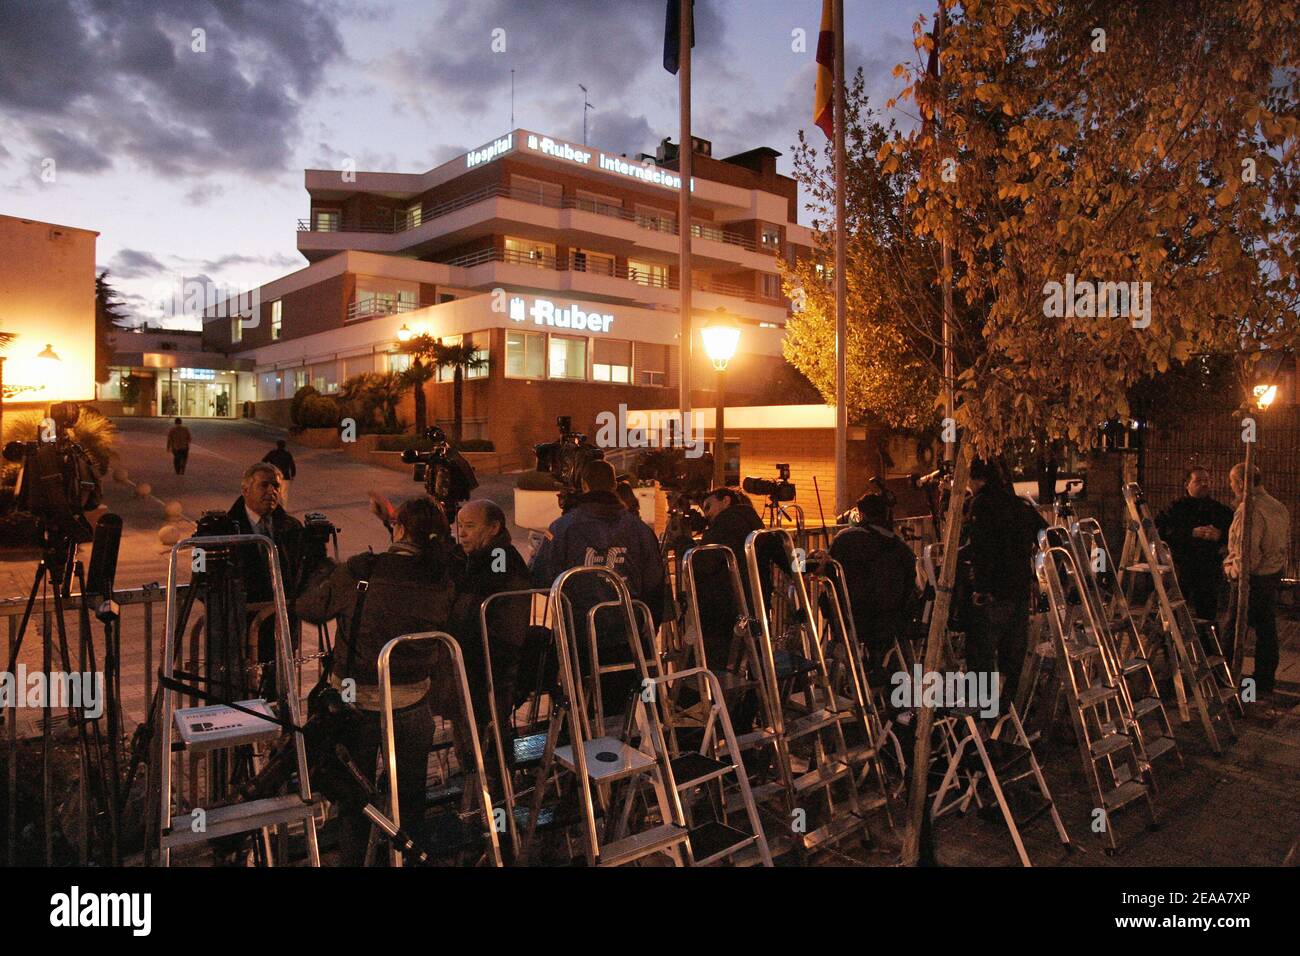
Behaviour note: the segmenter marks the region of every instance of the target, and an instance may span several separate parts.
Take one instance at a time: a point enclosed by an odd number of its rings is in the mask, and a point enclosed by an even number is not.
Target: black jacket
[[[1160,535],[1169,545],[1180,580],[1194,579],[1200,582],[1217,582],[1221,569],[1222,556],[1227,546],[1229,530],[1233,519],[1233,511],[1212,497],[1198,498],[1186,495],[1172,503],[1155,518]],[[1191,534],[1195,528],[1208,525],[1220,530],[1220,539],[1216,542],[1195,537]]]
[[[444,564],[421,557],[415,548],[398,543],[382,554],[366,553],[356,555],[317,578],[296,601],[296,612],[304,620],[317,625],[337,618],[341,621],[334,647],[334,671],[341,679],[354,678],[358,685],[377,685],[379,652],[393,637],[423,631],[446,630],[453,610],[454,588]],[[414,684],[430,677],[436,648],[429,644],[399,648],[391,659],[393,684]],[[359,581],[368,581],[362,613],[352,634]]]
[[[296,474],[296,465],[293,457],[287,449],[281,449],[277,447],[266,454],[262,461],[273,465],[278,468],[285,479],[293,480]]]
[[[724,558],[720,554],[704,552],[691,559],[707,661],[712,669],[720,669],[726,666],[738,613]],[[753,599],[744,544],[750,533],[763,527],[763,522],[747,499],[734,502],[716,516],[703,533],[700,543],[726,546],[734,555],[745,598],[753,611]],[[760,576],[765,583],[771,580],[770,565],[773,540],[760,552]],[[764,595],[769,594],[770,588],[764,587]]]
[[[551,524],[548,537],[535,555],[532,568],[534,587],[549,588],[560,573],[574,567],[601,565],[614,569],[624,578],[633,598],[646,602],[657,625],[662,616],[664,599],[664,573],[657,540],[652,529],[637,516],[630,513],[615,493],[596,490],[579,496],[574,507]],[[576,613],[590,607],[614,596],[607,586],[581,581],[567,590]]]
[[[299,589],[298,577],[302,563],[302,524],[278,506],[271,516],[272,538],[279,554],[281,573],[286,593],[286,601],[292,601]],[[239,550],[239,558],[246,587],[246,601],[250,603],[270,601],[272,597],[271,579],[264,555],[257,545],[242,545]],[[250,523],[242,494],[226,513],[240,534],[255,534],[255,528]]]
[[[532,585],[527,564],[512,543],[509,532],[503,529],[487,546],[466,555],[463,566],[456,575],[456,598],[451,631],[461,645],[475,711],[480,720],[486,720],[486,670],[484,666],[480,611],[483,600],[496,593],[529,589]],[[488,634],[495,687],[499,707],[503,710],[514,703],[514,679],[527,634],[531,604],[529,597],[498,600],[489,607]]]
[[[839,534],[832,543],[829,554],[843,566],[856,636],[877,655],[887,651],[895,637],[901,636],[916,609],[917,599],[915,556],[910,547],[891,531],[870,525],[851,528]]]
[[[959,551],[971,592],[990,595],[996,600],[1015,601],[1028,600],[1033,582],[1032,559],[1038,532],[1047,525],[1034,508],[1002,485],[986,484],[969,500],[963,545]]]

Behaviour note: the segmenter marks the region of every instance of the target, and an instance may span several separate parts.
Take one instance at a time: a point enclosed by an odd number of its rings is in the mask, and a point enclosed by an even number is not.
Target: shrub
[[[307,399],[311,397],[319,396],[320,394],[312,385],[304,385],[296,391],[291,401],[290,410],[290,419],[293,424],[300,426],[304,425],[300,418],[302,406]]]
[[[338,427],[340,420],[340,413],[338,404],[331,399],[318,395],[304,397],[299,410],[299,423],[305,428],[327,428]]]

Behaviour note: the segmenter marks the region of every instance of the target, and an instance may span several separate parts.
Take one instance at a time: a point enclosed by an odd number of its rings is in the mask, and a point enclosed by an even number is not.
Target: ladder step
[[[756,837],[718,821],[709,821],[689,831],[691,852],[695,866],[706,866],[743,849],[756,841]]]
[[[520,769],[540,763],[542,757],[544,753],[547,736],[544,732],[525,736],[517,737],[510,741],[508,745],[507,758],[511,769]]]
[[[1205,659],[1205,665],[1209,668],[1213,668],[1224,664],[1226,660],[1223,656],[1215,655],[1208,655]]]
[[[1117,810],[1131,802],[1146,795],[1147,789],[1144,784],[1136,780],[1128,780],[1114,789],[1102,794],[1103,807],[1109,811]]]
[[[743,752],[772,740],[776,737],[776,733],[771,727],[765,727],[736,736],[737,748]],[[720,739],[718,743],[719,753],[727,753],[727,744],[725,739]]]
[[[162,835],[162,847],[169,848],[197,844],[221,837],[247,832],[292,821],[305,820],[311,817],[318,805],[314,799],[307,803],[296,793],[214,808],[206,811],[203,828],[196,833],[194,823],[197,812],[173,817],[170,829]]]
[[[656,764],[652,757],[612,737],[602,737],[583,742],[587,773],[590,778],[601,781],[615,779],[638,773]],[[555,758],[560,764],[571,771],[575,770],[574,754],[572,744],[555,748]]]
[[[1114,699],[1118,696],[1118,689],[1101,684],[1096,684],[1079,693],[1078,698],[1078,704],[1080,708],[1091,708]]]
[[[822,729],[831,725],[839,719],[839,715],[828,709],[820,709],[790,722],[786,729],[786,739],[795,739]]]
[[[989,739],[982,742],[995,773],[1001,778],[1008,775],[1008,772],[1023,762],[1028,761],[1032,753],[1030,748],[998,739]],[[967,748],[963,760],[967,769],[983,772],[984,768],[977,749],[973,746]],[[1032,772],[1031,766],[1028,772]]]
[[[832,821],[804,835],[802,842],[805,849],[810,850],[832,843],[861,830],[866,826],[866,821],[846,811],[844,814],[836,816]]]
[[[798,793],[817,787],[827,786],[842,778],[851,771],[849,766],[838,759],[830,763],[798,776],[793,779],[794,790]]]
[[[724,694],[730,694],[758,686],[758,682],[753,679],[744,677],[736,672],[727,670],[712,671],[717,680]]]
[[[1096,645],[1088,644],[1084,644],[1076,640],[1067,640],[1065,644],[1068,657],[1072,660],[1083,660],[1099,654],[1099,649]]]
[[[798,674],[810,673],[818,668],[816,662],[788,651],[775,651],[773,654],[776,676],[779,681]]]
[[[597,866],[608,867],[619,866],[658,852],[664,851],[683,844],[688,839],[688,831],[683,827],[673,824],[664,824],[610,843],[601,848],[597,861]]]
[[[670,764],[677,789],[681,791],[695,787],[708,781],[717,778],[734,769],[732,764],[723,762],[699,753],[686,753],[670,760]]]
[[[1135,719],[1139,719],[1162,708],[1162,701],[1157,697],[1146,697],[1134,702],[1133,707],[1133,715]]]
[[[854,764],[874,758],[877,754],[877,750],[875,746],[871,744],[861,744],[855,746],[849,747],[845,755],[846,759],[850,764]]]
[[[1132,741],[1126,734],[1112,733],[1090,743],[1090,753],[1094,761],[1132,746]]]
[[[1148,668],[1148,661],[1144,658],[1133,658],[1123,662],[1122,667],[1122,674],[1127,675],[1143,671]]]
[[[1164,736],[1150,739],[1145,742],[1146,757],[1149,762],[1157,759],[1166,753],[1175,750],[1177,745],[1175,740],[1172,737]]]

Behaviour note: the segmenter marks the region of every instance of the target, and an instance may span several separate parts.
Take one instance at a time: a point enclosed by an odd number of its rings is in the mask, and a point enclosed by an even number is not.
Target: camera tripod
[[[47,623],[42,630],[42,663],[45,692],[42,696],[42,801],[45,865],[54,865],[54,842],[55,832],[52,753],[54,691],[60,686],[70,694],[74,683],[64,614],[74,578],[79,586],[81,597],[79,609],[79,680],[98,673],[92,637],[84,571],[76,557],[77,541],[42,527],[44,545],[7,665],[15,697],[27,691],[13,677],[38,594],[42,594],[43,614],[48,623],[48,599],[52,593],[56,634],[52,634]],[[118,740],[113,735],[113,722],[118,709],[115,701],[105,701],[110,724],[107,742],[98,717],[86,718],[84,687],[75,701],[63,700],[77,729],[79,757],[79,864],[90,862],[92,835],[101,859],[106,848],[108,862],[120,864],[117,759]],[[9,701],[8,754],[7,861],[10,867],[17,863],[17,699]],[[106,648],[104,694],[111,699],[115,693],[117,666],[115,642],[110,635]],[[56,635],[64,679],[56,681],[52,672]]]

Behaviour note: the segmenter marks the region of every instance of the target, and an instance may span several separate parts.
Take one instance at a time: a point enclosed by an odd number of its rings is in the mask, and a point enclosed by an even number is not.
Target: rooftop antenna
[[[583,115],[583,145],[587,146],[587,111],[591,108],[595,108],[587,101],[588,90],[583,84],[577,84],[584,94]]]
[[[512,131],[515,127],[515,114],[514,110],[515,102],[515,69],[510,69],[511,79],[511,101],[510,124],[510,128]]]

